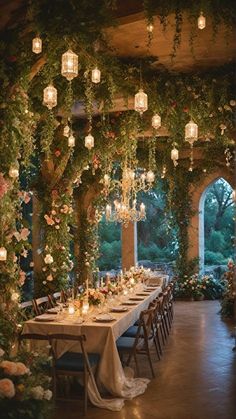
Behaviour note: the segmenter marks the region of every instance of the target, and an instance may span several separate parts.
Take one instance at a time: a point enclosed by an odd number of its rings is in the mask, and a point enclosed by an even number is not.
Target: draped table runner
[[[88,389],[91,402],[98,407],[105,408],[116,411],[121,410],[124,403],[124,399],[131,399],[143,393],[146,389],[149,379],[143,378],[134,378],[126,373],[122,366],[116,345],[116,341],[139,317],[140,312],[146,309],[151,301],[161,292],[161,288],[159,287],[154,290],[135,306],[129,306],[128,312],[118,313],[113,313],[115,320],[109,323],[99,323],[89,319],[81,324],[76,324],[76,320],[74,316],[68,316],[61,321],[45,322],[40,323],[33,319],[28,321],[24,324],[23,333],[37,333],[42,334],[63,333],[75,335],[86,334],[86,348],[87,352],[95,352],[100,353],[100,361],[97,374],[97,383],[90,379]],[[73,351],[78,350],[78,344],[75,342],[62,342],[61,346],[58,346],[58,358],[68,350]],[[112,399],[102,399],[98,389],[107,391],[118,398]],[[133,370],[127,369],[128,373]]]

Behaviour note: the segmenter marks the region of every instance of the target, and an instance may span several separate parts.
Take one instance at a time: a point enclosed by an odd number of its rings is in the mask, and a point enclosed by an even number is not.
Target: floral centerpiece
[[[177,298],[190,299],[200,300],[207,299],[213,300],[221,297],[224,290],[224,284],[220,281],[215,280],[211,275],[198,276],[200,275],[196,274],[189,276],[185,275],[182,281],[178,280],[175,291],[175,295]]]
[[[88,287],[88,292],[86,291],[81,295],[82,300],[86,299],[88,296],[88,301],[89,305],[97,305],[101,304],[105,302],[105,298],[104,293],[102,293],[99,289],[89,288]]]
[[[236,291],[236,284],[234,284],[236,274],[235,270],[236,266],[232,259],[231,258],[228,262],[228,271],[223,275],[224,283],[225,281],[226,290],[224,294],[223,293],[223,298],[221,302],[221,310],[220,312],[223,316],[228,317],[233,317],[234,313],[234,307]]]
[[[1,417],[5,419],[28,419],[32,418],[37,419],[45,419],[49,417],[52,405],[50,401],[52,397],[52,393],[49,388],[50,380],[52,379],[45,374],[45,367],[48,363],[49,359],[41,356],[37,353],[21,352],[17,357],[13,358],[6,357],[4,352],[0,347],[0,405]]]

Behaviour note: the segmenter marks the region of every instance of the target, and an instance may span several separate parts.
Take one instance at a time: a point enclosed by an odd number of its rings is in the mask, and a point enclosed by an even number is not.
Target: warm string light
[[[206,26],[206,19],[202,12],[201,12],[198,18],[198,28],[201,30],[205,28]]]
[[[148,23],[147,28],[148,33],[151,33],[152,35],[154,28],[154,27],[153,23],[149,22],[151,23]]]
[[[178,149],[174,146],[176,145],[175,142],[173,145],[173,149],[171,151],[171,159],[173,162],[175,168],[178,165],[179,153]]]

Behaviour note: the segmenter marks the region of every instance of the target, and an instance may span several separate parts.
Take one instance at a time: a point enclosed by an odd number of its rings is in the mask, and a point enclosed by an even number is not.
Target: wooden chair
[[[54,307],[56,306],[57,302],[62,302],[62,294],[59,290],[59,292],[56,292],[52,294],[48,295],[48,299],[51,306]]]
[[[53,387],[54,398],[57,399],[57,378],[60,376],[72,376],[74,377],[82,375],[83,379],[84,391],[84,414],[86,415],[87,411],[88,395],[88,380],[89,376],[94,383],[93,369],[96,369],[100,359],[100,355],[96,353],[87,353],[84,344],[86,340],[85,335],[80,335],[76,336],[65,334],[49,334],[49,340],[51,347],[52,360],[52,365]],[[63,354],[61,357],[57,358],[57,346],[59,341],[78,342],[78,349],[82,352],[71,352],[69,351]]]
[[[28,320],[34,316],[33,303],[32,301],[28,301],[20,303],[20,315],[24,321]]]
[[[49,301],[48,296],[44,296],[46,297],[42,297],[35,299],[33,299],[33,306],[34,314],[37,316],[43,314],[48,308],[52,308],[52,307]]]
[[[137,354],[143,354],[147,355],[153,379],[155,375],[152,363],[150,351],[149,344],[153,339],[152,325],[153,323],[154,309],[150,307],[150,309],[142,311],[140,314],[139,323],[134,337],[131,337],[124,335],[117,339],[116,343],[118,351],[122,358],[123,354],[128,354],[128,358],[126,363],[127,367],[133,357],[135,362],[137,373],[139,376],[139,370],[137,358]]]

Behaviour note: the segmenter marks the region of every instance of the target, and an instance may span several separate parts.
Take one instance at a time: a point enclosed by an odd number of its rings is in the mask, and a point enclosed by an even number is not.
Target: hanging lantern
[[[178,165],[179,153],[178,149],[174,146],[172,150],[171,151],[171,158],[175,167]]]
[[[198,18],[198,28],[201,30],[205,28],[206,26],[206,19],[202,12],[201,12],[199,17]]]
[[[70,134],[68,137],[68,147],[74,147],[75,145],[75,136],[74,138],[73,134]]]
[[[157,129],[161,127],[161,118],[158,114],[154,114],[152,118],[152,127],[155,129]]]
[[[155,179],[155,175],[154,175],[153,171],[149,170],[147,173],[146,178],[148,183],[153,183]]]
[[[94,137],[89,133],[85,138],[85,147],[89,150],[91,150],[94,146]]]
[[[63,132],[63,136],[67,137],[68,138],[70,133],[70,129],[69,125],[65,125],[67,126],[64,126]]]
[[[93,83],[98,84],[96,83],[100,83],[101,77],[101,72],[97,67],[92,70],[92,75],[91,79]]]
[[[43,91],[43,104],[48,107],[47,108],[51,110],[51,109],[57,105],[57,89],[52,85],[48,85]]]
[[[78,77],[78,55],[73,52],[72,50],[68,50],[67,52],[62,55],[61,74],[69,81],[73,80],[77,75]]]
[[[33,53],[38,54],[42,52],[42,41],[40,37],[35,37],[32,41],[32,52],[35,52]]]
[[[152,33],[154,29],[154,25],[151,23],[150,22],[147,26],[147,31],[150,33]]]
[[[6,261],[7,259],[7,251],[5,247],[0,247],[0,261]]]
[[[16,166],[11,166],[9,170],[9,177],[11,177],[13,179],[17,179],[19,176],[19,168]]]
[[[138,93],[135,95],[134,104],[134,109],[142,115],[148,108],[148,98],[147,94],[142,90],[144,89],[140,89]]]
[[[198,136],[198,125],[196,124],[191,120],[187,125],[186,123],[185,130],[185,141],[187,141],[192,145],[196,140],[197,142]]]

